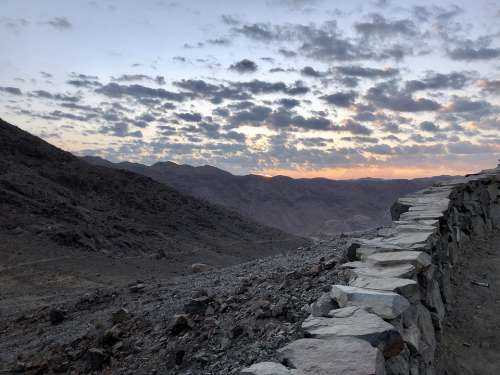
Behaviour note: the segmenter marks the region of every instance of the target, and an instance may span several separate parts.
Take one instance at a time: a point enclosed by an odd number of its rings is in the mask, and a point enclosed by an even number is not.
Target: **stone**
[[[191,265],[191,269],[192,273],[200,273],[209,271],[213,268],[210,265],[202,263],[196,263]]]
[[[426,304],[432,309],[432,313],[435,315],[439,325],[444,318],[445,314],[445,307],[442,298],[440,290],[439,284],[436,279],[432,280],[430,291],[427,293]]]
[[[384,291],[394,292],[402,295],[411,301],[419,299],[419,288],[417,282],[414,280],[402,278],[392,278],[394,277],[379,278],[367,276],[358,276],[350,281],[349,285],[360,288],[370,289]]]
[[[337,285],[332,286],[332,297],[336,300],[340,307],[353,306],[363,307],[368,311],[373,313],[385,319],[394,319],[401,315],[410,305],[407,299],[396,293],[391,292],[377,291],[349,286]]]
[[[206,296],[202,296],[202,297],[195,298],[191,298],[184,306],[184,312],[187,314],[192,314],[201,315],[205,314],[205,312],[207,308],[210,301],[210,298]]]
[[[113,345],[117,342],[120,341],[120,337],[122,334],[122,332],[118,324],[105,331],[102,341],[105,345]]]
[[[402,333],[404,341],[408,344],[412,351],[419,353],[427,364],[434,361],[434,354],[437,346],[434,328],[430,312],[422,305],[420,304],[407,311],[411,317],[405,316],[404,328]]]
[[[354,306],[350,306],[348,307],[338,308],[330,311],[328,314],[328,317],[335,318],[343,318],[352,316],[359,308],[360,307]]]
[[[323,293],[315,302],[311,304],[310,310],[312,315],[317,317],[328,316],[329,311],[334,309],[338,306],[332,298],[330,293]]]
[[[132,293],[140,293],[144,292],[145,285],[143,283],[139,283],[139,282],[135,284],[129,286],[129,291]]]
[[[379,348],[383,353],[385,357],[391,357],[397,355],[403,349],[404,345],[403,340],[400,334],[393,325],[388,323],[376,315],[372,314],[361,308],[353,309],[349,307],[331,311],[334,317],[330,318],[318,317],[310,317],[303,322],[302,327],[310,337],[327,340],[338,337],[356,337],[368,341],[371,345]]]
[[[102,369],[103,366],[109,362],[109,356],[105,351],[104,349],[100,348],[90,348],[87,353],[87,359],[89,368],[94,371]]]
[[[112,313],[112,315],[111,319],[114,325],[115,324],[122,323],[130,318],[130,314],[128,310],[124,308],[120,308],[120,309]]]
[[[421,251],[396,251],[394,252],[390,252],[378,253],[370,255],[366,257],[366,261],[376,266],[391,266],[409,264],[413,265],[418,273],[430,266],[432,264],[432,260],[430,256],[426,253]]]
[[[65,319],[66,318],[65,313],[66,312],[61,309],[57,308],[54,308],[49,311],[49,319],[52,325],[58,324],[62,323]]]
[[[188,316],[184,314],[177,314],[175,315],[174,315],[169,325],[169,329],[172,335],[177,335],[185,331],[190,328],[190,325]]]
[[[399,355],[386,359],[386,367],[387,375],[408,375],[414,373],[410,373],[410,353],[406,345],[404,349]]]
[[[340,337],[331,340],[309,339],[299,339],[278,350],[278,356],[284,364],[297,370],[299,374],[310,375],[386,375],[385,369],[384,358],[380,350],[372,346],[367,342],[363,340],[351,337]]]
[[[416,271],[415,267],[413,265],[409,264],[393,266],[379,267],[374,266],[367,263],[363,263],[357,267],[350,270],[352,276],[366,276],[378,278],[385,278],[389,277],[398,278],[411,278],[415,275]]]
[[[270,362],[262,362],[253,365],[242,370],[241,369],[240,375],[288,375],[292,374],[291,371],[284,366],[278,363]]]

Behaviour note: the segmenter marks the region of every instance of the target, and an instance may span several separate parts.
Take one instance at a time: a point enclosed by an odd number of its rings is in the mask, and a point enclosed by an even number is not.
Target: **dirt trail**
[[[498,231],[483,239],[477,240],[460,255],[460,262],[457,266],[452,280],[454,295],[450,305],[440,352],[439,375],[500,375],[500,233]]]

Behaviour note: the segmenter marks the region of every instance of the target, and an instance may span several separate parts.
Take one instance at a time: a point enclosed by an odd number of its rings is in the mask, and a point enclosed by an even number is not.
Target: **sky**
[[[496,166],[500,153],[500,0],[456,1],[452,2],[379,0],[349,1],[313,0],[98,0],[0,0],[0,117],[74,154],[99,156],[115,162],[125,160],[147,164],[168,160],[191,165],[212,165],[237,174],[288,175],[294,177],[323,177],[341,179],[365,177],[406,178],[446,174],[465,174]]]

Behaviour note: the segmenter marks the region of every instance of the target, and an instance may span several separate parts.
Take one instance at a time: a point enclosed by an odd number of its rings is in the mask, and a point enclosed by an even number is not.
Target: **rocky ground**
[[[202,273],[162,280],[156,277],[148,277],[147,270],[143,270],[143,277],[125,287],[86,287],[82,285],[70,293],[48,294],[38,299],[32,289],[23,297],[29,307],[12,309],[8,298],[0,299],[0,361],[3,372],[82,374],[86,373],[127,374],[234,374],[246,365],[271,358],[276,349],[304,334],[300,326],[308,314],[306,307],[322,293],[324,287],[343,282],[343,275],[335,266],[344,256],[349,237],[343,235],[288,253]],[[21,267],[11,270],[10,281],[23,272]]]
[[[458,256],[460,260],[456,267],[453,277],[453,298],[450,303],[439,355],[440,374],[449,375],[496,375],[500,373],[500,317],[498,313],[500,309],[500,233],[494,233],[482,239],[477,239]]]

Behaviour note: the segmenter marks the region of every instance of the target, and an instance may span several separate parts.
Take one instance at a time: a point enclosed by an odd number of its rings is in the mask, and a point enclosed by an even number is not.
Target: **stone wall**
[[[483,171],[445,184],[440,184],[399,199],[391,209],[393,220],[392,227],[380,230],[375,238],[360,238],[354,241],[347,255],[350,261],[341,266],[347,276],[347,285],[333,285],[330,291],[321,296],[310,308],[311,316],[302,324],[307,337],[293,342],[278,351],[277,362],[259,363],[242,370],[240,374],[265,375],[341,375],[430,375],[435,373],[436,348],[444,328],[443,322],[446,318],[446,306],[453,290],[451,279],[454,264],[466,243],[500,226],[500,166],[495,169]]]

